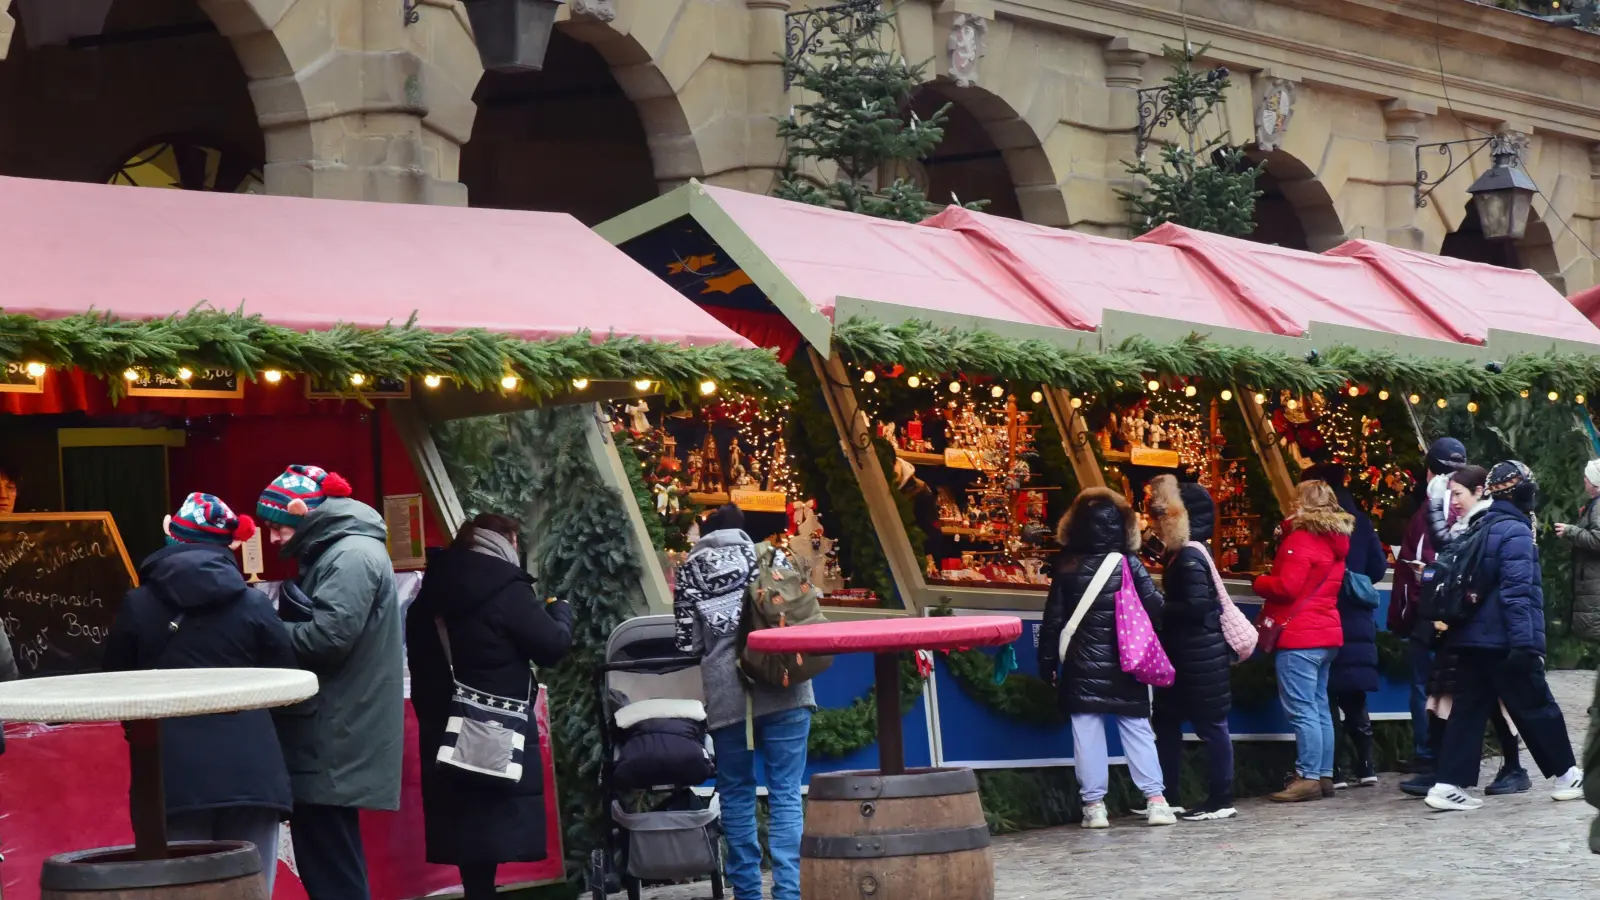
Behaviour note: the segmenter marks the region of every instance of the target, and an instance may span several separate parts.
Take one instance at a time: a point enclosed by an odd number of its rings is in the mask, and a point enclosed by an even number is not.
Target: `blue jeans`
[[[1303,778],[1332,777],[1336,750],[1334,727],[1327,692],[1332,663],[1337,653],[1337,647],[1295,650],[1279,650],[1275,656],[1280,699],[1295,732],[1297,747],[1296,771]]]
[[[717,768],[716,782],[727,849],[725,872],[735,898],[757,900],[762,897],[761,849],[757,827],[757,781],[755,767],[757,754],[761,757],[769,803],[768,844],[772,863],[774,900],[800,900],[799,861],[803,822],[802,786],[812,711],[806,707],[762,716],[755,720],[755,751],[749,749],[744,721],[712,732]]]
[[[1411,672],[1411,682],[1409,694],[1409,705],[1414,737],[1414,758],[1420,762],[1432,762],[1433,754],[1429,739],[1429,722],[1426,710],[1427,696],[1427,685],[1432,665],[1432,652],[1426,641],[1414,638],[1409,641]]]

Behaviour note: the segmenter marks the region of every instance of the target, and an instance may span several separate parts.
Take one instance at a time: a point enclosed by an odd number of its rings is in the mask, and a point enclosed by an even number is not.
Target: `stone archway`
[[[1251,161],[1263,164],[1263,170],[1256,186],[1263,192],[1256,205],[1256,229],[1249,239],[1300,250],[1322,252],[1345,242],[1346,231],[1329,192],[1313,171],[1295,156],[1282,150],[1257,151],[1247,153]]]
[[[988,200],[985,212],[1003,217],[1036,221],[1057,214],[1065,216],[1064,204],[1058,211],[1050,207],[1050,198],[1060,199],[1060,192],[1039,142],[1006,102],[984,88],[960,86],[949,80],[937,80],[923,84],[911,98],[911,109],[925,120],[948,103],[949,107],[944,139],[934,153],[916,163],[913,174],[931,202],[939,204]],[[1054,220],[1044,224],[1063,224]]]
[[[1528,269],[1537,273],[1564,295],[1566,291],[1566,279],[1561,270],[1551,230],[1536,211],[1531,212],[1524,238],[1516,241],[1489,241],[1483,235],[1476,210],[1469,200],[1457,227],[1445,236],[1438,255],[1515,269]]]

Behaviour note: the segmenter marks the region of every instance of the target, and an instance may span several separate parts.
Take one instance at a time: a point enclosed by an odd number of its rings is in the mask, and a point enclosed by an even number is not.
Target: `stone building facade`
[[[773,121],[790,108],[781,65],[788,30],[813,0],[570,0],[561,12],[543,72],[484,74],[462,0],[0,0],[0,175],[148,182],[156,152],[186,162],[185,186],[348,199],[566,210],[593,224],[692,178],[749,191],[768,191],[784,155]],[[954,103],[948,140],[916,169],[935,199],[988,197],[995,213],[1104,234],[1128,234],[1128,214],[1115,193],[1136,150],[1140,94],[1168,72],[1163,46],[1209,45],[1204,60],[1233,72],[1225,126],[1266,167],[1257,238],[1318,251],[1353,237],[1534,269],[1568,292],[1600,283],[1592,248],[1600,239],[1600,37],[1468,0],[898,0],[896,38],[909,58],[933,61],[913,104],[928,109]],[[1465,189],[1489,163],[1488,153],[1457,143],[1448,159],[1433,145],[1508,133],[1524,143],[1524,165],[1541,190],[1527,238],[1512,246],[1488,244],[1477,232]],[[1466,160],[1417,206],[1418,152],[1430,179]]]

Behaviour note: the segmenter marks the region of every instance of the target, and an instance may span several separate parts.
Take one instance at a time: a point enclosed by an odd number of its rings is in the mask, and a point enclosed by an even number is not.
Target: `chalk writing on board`
[[[48,513],[0,518],[0,622],[11,640],[23,677],[99,670],[103,657],[103,645],[123,596],[136,584],[134,573],[110,515],[103,513]]]

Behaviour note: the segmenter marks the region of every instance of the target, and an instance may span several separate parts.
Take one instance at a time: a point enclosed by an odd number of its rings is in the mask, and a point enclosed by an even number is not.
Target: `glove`
[[[1519,674],[1527,674],[1540,670],[1543,665],[1543,659],[1533,650],[1529,648],[1517,647],[1510,650],[1506,659],[1507,669]]]

